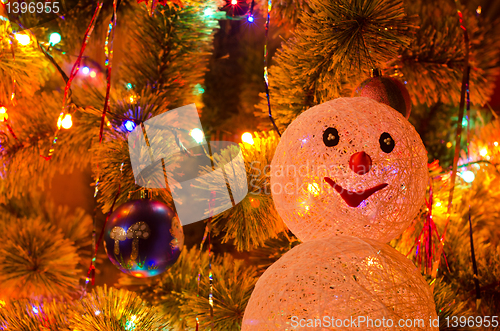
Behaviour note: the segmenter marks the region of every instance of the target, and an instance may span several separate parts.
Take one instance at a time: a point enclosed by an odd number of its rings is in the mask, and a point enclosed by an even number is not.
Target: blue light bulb
[[[249,23],[253,23],[254,21],[254,16],[253,15],[249,15],[247,19],[247,20]]]
[[[124,125],[127,131],[131,132],[135,129],[136,125],[133,121],[129,120],[128,120],[126,121],[125,121]]]

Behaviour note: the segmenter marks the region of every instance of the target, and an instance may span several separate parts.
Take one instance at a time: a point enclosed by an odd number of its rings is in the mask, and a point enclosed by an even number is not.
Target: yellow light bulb
[[[498,146],[498,142],[496,140],[494,143],[494,146]]]
[[[95,71],[91,71],[90,73],[90,77],[93,78],[97,77],[96,76],[96,72]]]
[[[25,46],[29,44],[30,44],[31,40],[29,36],[25,34],[16,33],[15,36],[15,37],[19,44]]]
[[[251,133],[247,132],[246,132],[242,134],[241,138],[242,142],[247,143],[251,145],[255,144]]]
[[[58,119],[57,125],[60,130],[61,126],[62,128],[67,129],[71,128],[73,124],[71,114],[67,114],[65,115],[62,113],[61,113]]]
[[[487,155],[488,153],[487,149],[485,148],[484,148],[480,150],[480,155],[483,157]]]
[[[1,108],[0,106],[0,122],[3,122],[7,120],[8,118],[7,110],[6,107],[2,106]]]

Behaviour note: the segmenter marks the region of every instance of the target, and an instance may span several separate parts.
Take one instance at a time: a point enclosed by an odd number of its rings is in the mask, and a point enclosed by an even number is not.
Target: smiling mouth
[[[345,189],[330,178],[328,177],[324,177],[324,180],[334,188],[340,195],[347,204],[351,207],[358,207],[361,202],[371,196],[371,195],[384,188],[389,185],[386,183],[380,184],[372,188],[366,190],[358,191],[349,191]]]

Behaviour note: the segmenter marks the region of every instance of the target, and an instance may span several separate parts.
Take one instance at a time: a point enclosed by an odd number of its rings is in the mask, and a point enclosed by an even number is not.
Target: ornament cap
[[[382,76],[381,70],[377,68],[373,68],[369,71],[371,71],[371,77],[377,77]]]
[[[148,199],[148,200],[152,199],[152,190],[146,189],[148,188],[142,188],[140,192],[140,198],[143,199]]]

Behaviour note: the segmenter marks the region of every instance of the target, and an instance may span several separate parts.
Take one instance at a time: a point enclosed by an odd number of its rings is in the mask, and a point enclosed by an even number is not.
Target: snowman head
[[[303,242],[340,235],[346,235],[388,242],[402,233],[419,211],[425,194],[428,178],[426,151],[418,134],[413,127],[400,113],[388,106],[368,98],[359,97],[336,99],[316,106],[301,114],[285,131],[277,148],[271,166],[271,185],[274,202],[278,212],[291,231]]]

